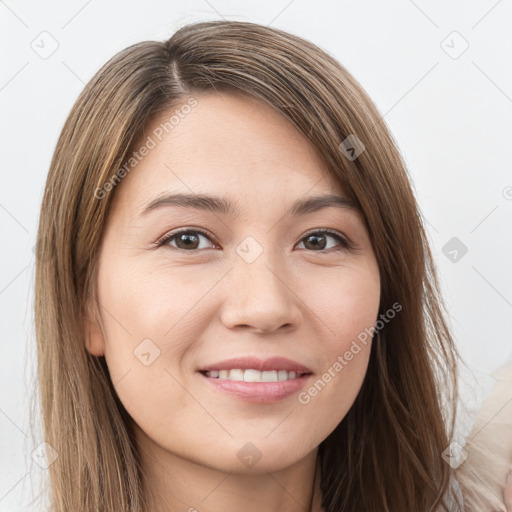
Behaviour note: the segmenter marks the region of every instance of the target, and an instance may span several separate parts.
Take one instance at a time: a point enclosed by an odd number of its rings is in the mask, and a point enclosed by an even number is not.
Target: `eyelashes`
[[[353,244],[345,237],[336,231],[329,229],[319,229],[306,233],[298,243],[304,245],[305,249],[311,252],[326,253],[341,251],[350,251],[354,249]],[[157,247],[165,247],[185,253],[197,254],[206,248],[195,247],[196,242],[200,242],[201,237],[205,238],[211,242],[215,247],[213,248],[219,248],[218,244],[212,241],[213,238],[209,232],[199,228],[181,228],[165,235],[156,242]],[[329,238],[335,239],[338,243],[338,247],[323,247],[322,241]],[[183,242],[190,247],[185,250],[185,248],[169,245],[175,240]],[[306,248],[305,240],[309,245],[313,241],[313,247],[319,243],[320,250]],[[324,245],[328,246],[327,241]]]
[[[192,229],[190,228],[184,228],[167,234],[156,243],[157,247],[159,247],[170,244],[168,243],[180,235],[189,235],[195,236],[195,234],[199,234],[211,241],[211,235],[207,232],[201,229],[197,228]],[[187,252],[197,252],[197,249],[192,250],[184,249],[177,247],[173,247],[175,249]]]
[[[353,247],[351,243],[344,236],[333,230],[325,229],[321,230],[311,231],[303,236],[299,243],[303,243],[305,239],[317,238],[315,239],[322,238],[317,236],[319,234],[328,236],[337,240],[340,246],[334,251],[345,250],[351,250]],[[324,249],[317,251],[312,252],[330,252],[331,248]]]

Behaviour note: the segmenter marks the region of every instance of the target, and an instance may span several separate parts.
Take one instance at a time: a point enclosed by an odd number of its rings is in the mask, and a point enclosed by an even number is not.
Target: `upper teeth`
[[[297,377],[297,372],[283,370],[261,371],[253,369],[248,369],[244,370],[240,369],[234,369],[230,370],[217,370],[207,371],[206,375],[213,378],[226,379],[237,381],[254,382],[271,382],[284,381],[289,379],[293,379]]]

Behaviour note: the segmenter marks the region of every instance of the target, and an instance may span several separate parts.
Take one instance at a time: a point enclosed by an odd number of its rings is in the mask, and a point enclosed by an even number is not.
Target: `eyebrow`
[[[175,207],[188,208],[230,215],[236,218],[240,213],[238,206],[234,202],[227,198],[202,194],[178,194],[163,195],[154,199],[145,206],[139,216],[144,216],[155,210],[165,207]],[[312,196],[300,199],[294,202],[290,210],[290,215],[303,215],[315,212],[328,207],[334,207],[357,211],[358,213],[359,209],[355,202],[348,198],[332,194]]]

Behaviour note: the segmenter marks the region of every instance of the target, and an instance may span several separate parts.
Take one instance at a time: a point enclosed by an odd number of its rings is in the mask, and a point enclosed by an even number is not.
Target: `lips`
[[[264,404],[276,403],[300,391],[310,379],[312,372],[305,366],[288,358],[278,357],[263,359],[248,356],[226,360],[206,366],[198,370],[206,384],[216,390],[226,393],[232,397],[249,402]]]
[[[273,357],[265,359],[261,359],[250,356],[243,356],[226,360],[202,367],[199,371],[202,373],[225,370],[229,371],[234,369],[245,370],[256,370],[262,372],[275,371],[277,372],[281,371],[294,372],[299,375],[312,373],[310,369],[296,361],[283,357]]]

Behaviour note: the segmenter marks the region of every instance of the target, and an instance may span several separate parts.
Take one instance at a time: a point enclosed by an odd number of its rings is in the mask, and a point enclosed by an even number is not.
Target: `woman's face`
[[[101,247],[96,276],[98,325],[87,323],[87,348],[93,355],[104,355],[117,393],[135,423],[138,440],[154,450],[227,472],[272,471],[292,465],[312,451],[334,430],[353,404],[366,372],[371,342],[361,343],[361,333],[374,326],[378,312],[380,289],[378,266],[362,217],[349,201],[306,203],[312,199],[328,195],[343,198],[344,194],[308,141],[287,121],[265,105],[240,95],[220,93],[195,96],[197,103],[171,127],[163,128],[173,111],[152,122],[141,140],[137,163],[118,186]],[[242,361],[225,363],[222,374],[218,366],[235,357]],[[175,194],[191,197],[176,202]]]

